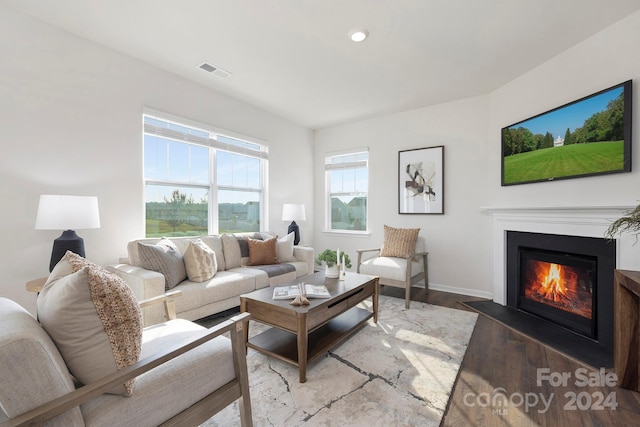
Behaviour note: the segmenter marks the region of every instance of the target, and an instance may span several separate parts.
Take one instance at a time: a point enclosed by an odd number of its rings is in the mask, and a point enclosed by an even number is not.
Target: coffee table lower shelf
[[[309,333],[308,339],[307,362],[310,362],[336,346],[364,326],[373,315],[371,311],[355,307],[350,309]],[[297,337],[296,333],[283,330],[276,327],[273,327],[249,339],[248,347],[298,367],[298,358]]]

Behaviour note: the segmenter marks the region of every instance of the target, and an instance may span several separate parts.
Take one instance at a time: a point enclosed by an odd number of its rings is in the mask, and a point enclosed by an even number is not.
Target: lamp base
[[[68,251],[73,252],[85,258],[84,240],[77,235],[75,231],[71,230],[65,230],[61,236],[54,240],[53,248],[50,262],[49,271],[51,272],[55,266],[65,254]]]
[[[294,220],[288,227],[288,234],[292,232],[294,232],[294,245],[298,245],[300,241],[300,236],[299,227]]]

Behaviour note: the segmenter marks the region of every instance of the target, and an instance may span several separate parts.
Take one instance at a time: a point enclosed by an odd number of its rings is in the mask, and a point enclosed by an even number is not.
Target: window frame
[[[361,235],[369,235],[369,191],[370,179],[369,156],[369,150],[367,146],[364,148],[357,148],[336,152],[330,152],[325,154],[324,159],[324,171],[325,187],[324,191],[325,211],[324,232],[334,234]],[[332,229],[332,196],[337,194],[347,195],[352,194],[355,196],[363,192],[339,192],[335,193],[331,191],[331,172],[339,169],[343,170],[361,168],[363,165],[366,169],[367,188],[364,195],[366,201],[365,216],[365,220],[366,226],[364,230]],[[336,158],[359,154],[366,154],[366,159],[349,162],[339,163],[334,163],[329,161]]]
[[[219,212],[219,191],[244,191],[257,193],[260,206],[259,215],[259,231],[263,231],[268,228],[269,219],[268,215],[267,196],[269,148],[265,141],[169,114],[149,109],[143,109],[142,115],[143,177],[143,195],[145,236],[147,226],[146,191],[147,185],[157,185],[179,187],[190,187],[208,190],[208,226],[207,234],[212,235],[220,233]],[[208,149],[208,180],[207,184],[163,179],[153,179],[147,178],[145,170],[145,139],[146,135],[154,135],[158,137],[183,143],[204,147]],[[229,153],[255,158],[259,160],[258,183],[258,188],[229,185],[218,185],[217,175],[218,167],[218,154],[221,150]],[[163,128],[146,123],[146,117],[208,134],[208,138],[198,135]],[[234,139],[237,143],[227,141]]]

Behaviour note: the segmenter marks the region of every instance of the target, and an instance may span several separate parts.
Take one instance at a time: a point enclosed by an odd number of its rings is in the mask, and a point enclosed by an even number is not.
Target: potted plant
[[[317,256],[316,260],[316,264],[321,266],[324,261],[325,267],[325,277],[338,277],[339,273],[339,265],[337,257],[337,251],[330,249],[326,249]],[[347,253],[341,251],[340,256],[341,260],[344,256],[345,266],[347,268],[351,268],[351,262],[349,257]]]
[[[605,232],[605,237],[609,240],[613,240],[616,234],[623,232],[630,232],[636,234],[636,242],[640,233],[640,204],[632,210],[626,211],[624,216],[614,221]]]

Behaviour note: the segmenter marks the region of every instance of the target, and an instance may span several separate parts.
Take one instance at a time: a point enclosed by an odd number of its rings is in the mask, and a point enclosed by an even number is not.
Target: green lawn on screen
[[[543,180],[568,176],[589,174],[613,170],[622,170],[624,166],[624,150],[623,141],[613,141],[570,145],[543,149],[509,156],[504,159],[504,184]]]

